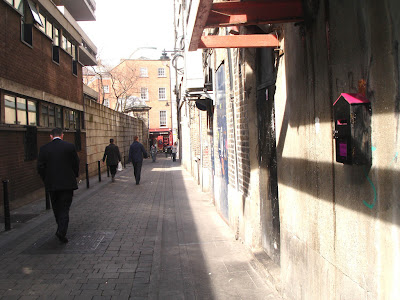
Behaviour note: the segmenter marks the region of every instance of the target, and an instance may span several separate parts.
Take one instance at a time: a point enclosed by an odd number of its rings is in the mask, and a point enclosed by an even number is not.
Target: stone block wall
[[[148,139],[148,128],[146,123],[141,120],[115,111],[91,100],[85,100],[85,119],[87,155],[87,161],[89,168],[89,176],[96,176],[98,169],[98,161],[103,159],[105,147],[109,144],[109,140],[113,138],[115,144],[119,147],[121,154],[122,162],[128,161],[129,147],[135,136],[139,136],[139,140],[148,152],[149,147],[147,143]],[[102,172],[106,171],[106,166],[101,163]]]

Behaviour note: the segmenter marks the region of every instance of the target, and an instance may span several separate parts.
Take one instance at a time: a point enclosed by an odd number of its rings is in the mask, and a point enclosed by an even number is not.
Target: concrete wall
[[[121,153],[122,161],[125,156],[127,162],[129,151],[129,147],[133,140],[134,136],[138,136],[140,141],[144,146],[147,152],[149,148],[147,143],[148,139],[148,132],[147,123],[140,120],[121,113],[119,113],[94,101],[85,99],[85,120],[87,143],[87,162],[89,165],[89,170],[90,176],[95,176],[98,171],[98,161],[103,158],[105,148],[109,143],[110,138],[114,138],[114,143],[118,146]],[[106,171],[106,166],[101,163],[102,171]]]
[[[399,240],[400,209],[398,199],[400,189],[397,180],[400,167],[398,163],[399,107],[399,58],[398,47],[400,24],[400,6],[398,1],[365,2],[361,1],[323,1],[309,8],[315,18],[305,27],[284,26],[284,56],[279,69],[276,98],[276,114],[281,236],[281,274],[284,295],[290,299],[396,299],[400,297],[399,276],[400,263]],[[372,166],[350,166],[335,162],[335,149],[332,137],[333,123],[332,104],[342,92],[358,93],[358,81],[364,79],[367,84],[367,97],[372,103]]]

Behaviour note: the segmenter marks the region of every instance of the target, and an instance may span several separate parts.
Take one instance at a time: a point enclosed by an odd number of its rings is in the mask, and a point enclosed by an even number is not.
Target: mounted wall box
[[[362,94],[354,94],[342,93],[333,105],[334,113],[335,130],[333,136],[336,141],[336,161],[342,163],[352,165],[371,165],[372,161],[371,142],[371,108],[370,103]]]

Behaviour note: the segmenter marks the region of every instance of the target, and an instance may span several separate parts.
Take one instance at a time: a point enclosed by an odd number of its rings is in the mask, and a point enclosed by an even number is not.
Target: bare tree
[[[95,81],[95,86],[100,96],[99,103],[103,104],[104,106],[105,94],[104,83],[105,79],[110,77],[110,73],[111,67],[103,63],[101,59],[97,56],[97,65],[95,66],[85,67],[89,76],[93,74],[93,78],[85,83],[89,86],[92,86],[93,81]]]
[[[124,60],[117,66],[110,71],[110,73],[112,84],[112,89],[117,102],[115,110],[117,111],[119,110],[124,111],[127,107],[128,99],[135,94],[138,93],[138,89],[137,82],[139,77],[139,73],[133,60]]]

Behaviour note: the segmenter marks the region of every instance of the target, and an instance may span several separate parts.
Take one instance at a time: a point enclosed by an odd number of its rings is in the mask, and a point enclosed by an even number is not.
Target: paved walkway
[[[235,240],[232,232],[217,213],[208,194],[202,193],[197,185],[186,172],[181,169],[179,163],[160,157],[155,164],[146,159],[143,165],[141,185],[135,186],[132,166],[119,173],[114,184],[103,173],[102,182],[92,179],[90,189],[86,189],[85,182],[81,183],[80,188],[75,194],[70,214],[69,243],[65,245],[60,244],[54,235],[56,227],[52,211],[45,211],[43,202],[30,205],[13,212],[14,221],[21,215],[35,217],[27,221],[12,224],[13,230],[0,233],[0,299],[280,299],[277,293],[254,268],[254,259],[242,244]]]

